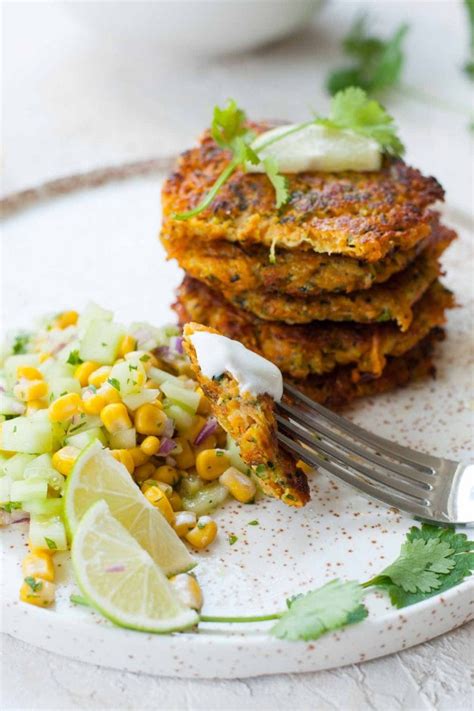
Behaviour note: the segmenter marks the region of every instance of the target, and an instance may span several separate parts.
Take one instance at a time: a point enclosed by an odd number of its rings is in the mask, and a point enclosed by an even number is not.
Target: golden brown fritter
[[[380,375],[384,367],[386,356],[400,356],[410,350],[436,326],[442,326],[445,321],[445,310],[455,305],[452,294],[437,280],[414,307],[414,317],[411,327],[403,334],[394,323],[383,323],[366,325],[351,323],[314,322],[304,326],[265,321],[231,305],[218,294],[199,282],[186,277],[178,290],[178,299],[174,307],[182,324],[192,320],[216,329],[223,334],[240,341],[247,347],[259,353],[274,363],[285,373],[297,378],[304,378],[312,374],[328,373],[339,365],[356,365],[362,371]]]
[[[302,324],[323,320],[365,323],[395,321],[402,331],[406,331],[412,322],[413,314],[413,307],[440,274],[441,268],[439,257],[449,244],[449,240],[438,242],[425,249],[412,264],[383,284],[375,285],[371,289],[349,294],[326,294],[306,297],[290,296],[273,292],[251,291],[236,294],[225,289],[220,290],[224,297],[235,306],[243,309],[262,319],[273,321],[280,321],[290,324]]]
[[[252,475],[264,493],[279,499],[291,506],[303,506],[309,499],[309,489],[305,474],[297,467],[294,459],[285,451],[279,448],[277,437],[277,427],[274,410],[276,404],[270,395],[264,394],[255,396],[248,392],[241,392],[238,381],[227,371],[218,379],[208,379],[201,371],[190,336],[199,331],[217,333],[219,332],[196,323],[187,323],[184,328],[184,347],[190,359],[196,377],[211,405],[212,411],[218,422],[237,444],[242,460],[250,467]]]
[[[434,328],[420,343],[403,355],[396,358],[388,357],[386,365],[381,375],[377,378],[368,373],[361,373],[348,366],[339,367],[329,374],[321,376],[314,375],[302,380],[287,379],[292,384],[314,400],[332,409],[339,410],[357,398],[377,395],[398,388],[416,380],[435,375],[435,369],[432,358],[435,343],[445,337],[442,329]]]
[[[165,182],[162,193],[163,219],[162,240],[188,238],[202,241],[221,240],[308,249],[321,253],[340,254],[372,262],[378,261],[395,249],[409,250],[430,234],[430,214],[427,207],[444,196],[444,191],[434,178],[426,177],[400,160],[386,158],[380,171],[370,172],[312,172],[286,175],[291,199],[282,209],[276,209],[274,190],[266,175],[237,171],[219,192],[210,207],[196,216],[184,221],[175,220],[173,214],[194,208],[206,194],[230,159],[229,152],[219,148],[207,132],[197,147],[184,153],[179,160],[175,173]],[[251,124],[257,133],[269,128],[264,124]]]

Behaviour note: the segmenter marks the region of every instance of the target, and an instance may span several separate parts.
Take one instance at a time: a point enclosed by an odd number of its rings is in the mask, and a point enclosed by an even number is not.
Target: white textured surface
[[[297,39],[241,57],[229,57],[220,61],[167,59],[133,48],[113,47],[90,36],[69,17],[61,4],[6,3],[4,17],[5,48],[4,73],[4,191],[18,189],[61,174],[177,150],[188,144],[208,121],[210,105],[233,94],[255,116],[297,119],[306,113],[308,105],[319,108],[324,96],[321,88],[326,62],[335,63],[337,38],[343,33],[359,3],[331,3],[322,17],[320,27]],[[435,641],[391,657],[335,671],[235,681],[180,681],[111,671],[69,661],[45,652],[33,651],[21,643],[4,636],[2,648],[1,705],[6,709],[150,709],[286,709],[468,709],[471,703],[468,668],[472,665],[472,624]],[[371,3],[379,19],[378,30],[387,31],[403,18],[415,23],[409,41],[410,58],[406,75],[411,83],[441,96],[449,102],[469,103],[468,85],[458,70],[466,55],[467,36],[460,3],[449,2]],[[446,187],[452,201],[468,207],[472,197],[472,156],[463,118],[398,96],[388,102],[402,125],[411,161],[437,176]]]

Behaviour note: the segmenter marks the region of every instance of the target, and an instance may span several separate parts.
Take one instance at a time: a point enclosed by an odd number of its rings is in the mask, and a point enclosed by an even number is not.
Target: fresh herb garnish
[[[142,362],[146,362],[150,360],[150,355],[145,353],[138,359]]]
[[[472,80],[474,80],[474,0],[464,0],[465,7],[467,12],[469,26],[470,44],[470,57],[464,66],[464,70],[468,77]]]
[[[228,537],[228,541],[231,546],[235,544],[237,542],[238,538],[235,534],[229,534]]]
[[[287,601],[288,610],[282,615],[276,625],[271,628],[270,633],[278,638],[292,640],[316,640],[325,633],[362,620],[369,614],[363,603],[364,591],[361,585],[354,581],[342,582],[336,579],[319,588],[304,595],[299,595]]]
[[[31,335],[25,332],[16,335],[13,342],[12,349],[12,353],[15,355],[23,354],[27,353],[27,348]]]
[[[78,365],[83,363],[83,361],[80,357],[79,354],[79,350],[72,350],[69,354],[68,358],[66,362],[71,365]]]
[[[115,378],[108,378],[107,382],[114,388],[118,391],[120,391],[120,382]]]
[[[55,541],[47,537],[45,537],[45,541],[47,545],[50,550],[55,550],[57,549],[57,545]]]
[[[10,513],[14,510],[18,510],[22,508],[22,503],[17,501],[12,501],[4,504],[1,507],[5,512]]]
[[[399,558],[379,575],[364,584],[364,587],[375,586],[385,589],[389,593],[392,604],[399,608],[410,605],[445,591],[461,582],[465,577],[469,576],[474,568],[474,541],[468,540],[465,534],[457,533],[451,528],[442,528],[423,523],[421,529],[416,527],[411,528],[402,547]]]
[[[400,25],[389,39],[372,36],[368,31],[368,24],[366,15],[356,20],[342,44],[344,52],[350,59],[352,63],[349,67],[336,70],[330,73],[326,82],[327,89],[333,95],[342,90],[352,86],[362,88],[370,94],[380,92],[389,88],[396,86],[399,82],[404,62],[403,43],[409,29],[407,24]]]
[[[42,586],[42,581],[35,581],[34,577],[29,576],[24,579],[24,581],[31,589],[34,592],[41,590]]]
[[[255,520],[249,521],[247,525],[253,526],[257,526],[259,525],[259,521],[257,519],[253,519]]]

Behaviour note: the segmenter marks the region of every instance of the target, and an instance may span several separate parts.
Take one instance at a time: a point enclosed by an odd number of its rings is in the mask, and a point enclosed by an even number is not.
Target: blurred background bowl
[[[91,2],[67,2],[64,6],[105,39],[117,42],[147,44],[167,52],[186,54],[221,54],[247,50],[288,36],[306,25],[317,8],[322,5],[323,0],[160,0],[146,2],[139,0],[120,2],[99,0]]]

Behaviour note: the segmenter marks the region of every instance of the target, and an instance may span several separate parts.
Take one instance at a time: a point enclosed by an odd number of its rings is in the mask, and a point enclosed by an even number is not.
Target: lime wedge
[[[194,626],[200,619],[196,612],[182,605],[165,576],[149,555],[112,514],[104,500],[95,502],[81,520],[74,536],[72,547],[72,561],[77,583],[90,604],[111,621],[121,626],[142,631],[162,633],[182,630]]]
[[[64,506],[66,526],[70,537],[73,539],[82,517],[92,504],[101,499],[105,500],[114,516],[149,554],[167,576],[188,571],[196,565],[187,548],[160,512],[144,496],[125,467],[112,456],[98,441],[93,441],[79,456],[67,481]]]

